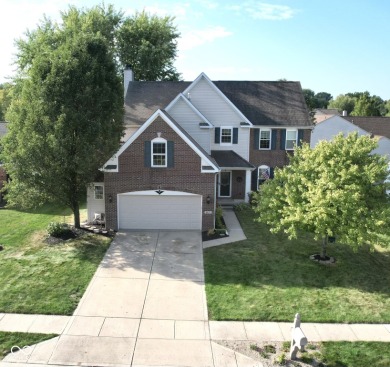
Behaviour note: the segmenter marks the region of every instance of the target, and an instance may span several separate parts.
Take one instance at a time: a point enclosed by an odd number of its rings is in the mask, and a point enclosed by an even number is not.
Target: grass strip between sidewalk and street
[[[16,346],[21,349],[25,347],[28,347],[43,341],[53,338],[57,336],[57,334],[44,334],[32,333],[10,332],[0,332],[0,360],[5,356],[11,352],[11,348]],[[15,352],[19,349],[14,348],[13,352]],[[28,350],[25,351],[28,352]]]
[[[336,263],[331,265],[322,265],[309,259],[310,255],[320,252],[320,243],[313,240],[309,234],[302,234],[297,240],[290,240],[283,234],[272,234],[266,225],[254,221],[257,215],[250,209],[235,212],[248,239],[247,240],[205,249],[204,255],[207,301],[210,319],[221,320],[292,321],[296,312],[300,313],[303,322],[359,323],[390,323],[390,247],[377,248],[373,252],[364,247],[355,252],[349,247],[337,242],[329,245],[328,253],[336,258]],[[384,243],[388,246],[390,239],[384,237]]]

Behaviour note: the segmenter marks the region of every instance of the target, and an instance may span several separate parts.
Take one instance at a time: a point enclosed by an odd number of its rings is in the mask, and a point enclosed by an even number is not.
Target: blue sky
[[[178,45],[178,56],[175,65],[185,80],[193,80],[203,71],[213,80],[275,80],[283,78],[301,82],[303,88],[310,88],[316,92],[327,91],[335,97],[348,92],[367,91],[384,99],[390,99],[390,1],[384,0],[267,0],[261,1],[197,0],[181,1],[125,0],[109,1],[105,4],[111,3],[128,14],[144,9],[153,14],[175,16],[175,23],[181,35]],[[60,10],[67,10],[69,3],[79,7],[89,7],[102,2],[91,0],[0,0],[1,17],[0,28],[0,83],[6,81],[13,69],[11,64],[14,57],[13,39],[23,36],[25,29],[34,29],[44,13],[53,19],[58,19]]]

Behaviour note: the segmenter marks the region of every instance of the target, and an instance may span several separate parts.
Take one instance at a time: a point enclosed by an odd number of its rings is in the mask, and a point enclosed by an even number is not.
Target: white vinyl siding
[[[183,100],[179,99],[176,104],[167,111],[178,123],[206,152],[210,153],[210,129],[201,129],[198,124],[202,121],[198,114],[193,111]]]
[[[188,230],[201,230],[202,222],[202,195],[197,195],[184,193],[176,195],[157,195],[154,191],[149,194],[122,194],[118,195],[118,225],[119,229],[157,229]]]
[[[238,128],[238,143],[230,145],[229,149],[233,150],[245,159],[249,160],[249,138],[250,128],[241,128],[240,125],[243,119],[226,100],[213,89],[206,80],[202,78],[191,90],[191,103],[216,127],[229,126]],[[211,150],[226,150],[226,146],[215,143],[214,135],[210,132],[209,136],[210,146]]]

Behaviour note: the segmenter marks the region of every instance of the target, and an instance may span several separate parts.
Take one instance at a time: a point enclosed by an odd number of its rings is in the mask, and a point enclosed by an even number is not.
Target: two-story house
[[[128,138],[113,157],[103,166],[104,180],[93,184],[88,190],[88,219],[92,220],[97,213],[105,213],[106,227],[114,229],[195,229],[203,231],[214,228],[216,204],[227,200],[231,202],[248,201],[250,192],[258,189],[259,184],[273,176],[273,168],[285,165],[288,161],[287,154],[303,141],[309,142],[312,126],[299,82],[218,81],[212,82],[203,72],[194,82],[140,82],[132,80],[132,72],[128,68],[125,72],[125,120]]]

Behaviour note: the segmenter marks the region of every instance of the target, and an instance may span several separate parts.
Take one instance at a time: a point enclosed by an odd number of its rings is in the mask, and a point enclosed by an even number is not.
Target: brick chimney
[[[129,82],[135,81],[134,80],[134,75],[132,69],[130,65],[126,65],[125,69],[124,70],[124,96],[126,99],[126,96],[128,88]]]

